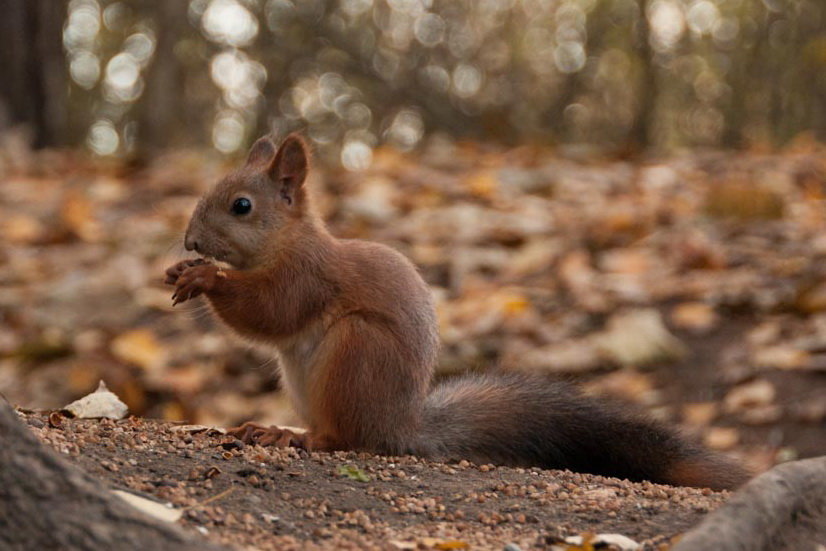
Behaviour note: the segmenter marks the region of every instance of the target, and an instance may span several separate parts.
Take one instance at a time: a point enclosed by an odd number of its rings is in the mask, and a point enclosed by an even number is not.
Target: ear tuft
[[[268,135],[258,139],[251,148],[246,163],[248,165],[252,165],[269,164],[272,160],[276,152],[275,145]]]

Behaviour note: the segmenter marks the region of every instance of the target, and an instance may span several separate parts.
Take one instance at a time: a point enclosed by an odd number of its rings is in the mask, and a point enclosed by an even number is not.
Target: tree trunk
[[[191,129],[184,122],[187,98],[185,92],[185,68],[174,51],[176,46],[189,27],[187,16],[188,2],[161,0],[153,0],[146,5],[152,7],[146,11],[152,14],[156,27],[156,50],[146,76],[146,87],[140,102],[138,117],[138,142],[141,152],[151,153],[156,152],[174,144],[179,144],[187,138],[191,140],[194,136],[186,133]]]
[[[632,147],[641,150],[657,144],[652,144],[652,123],[657,107],[658,92],[656,68],[652,48],[650,43],[651,33],[647,10],[648,4],[647,0],[638,0],[639,17],[636,40],[636,51],[640,66],[641,75],[638,90],[638,105],[633,124],[629,132],[629,141]]]
[[[98,551],[102,549],[147,551],[152,550],[217,550],[221,548],[196,539],[175,526],[161,523],[143,514],[121,500],[88,475],[65,462],[53,451],[47,448],[18,420],[15,412],[4,402],[0,401],[0,549],[8,550],[47,549]]]
[[[32,134],[33,145],[37,148],[64,144],[66,139],[66,112],[67,86],[65,56],[62,46],[62,29],[66,14],[66,0],[0,0],[0,104],[0,128],[21,125],[28,126]]]
[[[780,465],[750,482],[725,505],[710,515],[696,528],[685,535],[672,551],[781,551],[785,550],[814,551],[818,545],[826,543],[826,456]]]

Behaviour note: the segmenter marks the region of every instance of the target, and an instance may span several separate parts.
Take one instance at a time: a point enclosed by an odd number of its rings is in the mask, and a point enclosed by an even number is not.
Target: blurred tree
[[[0,96],[0,128],[23,124],[30,128],[34,145],[38,147],[64,144],[66,139],[66,61],[62,46],[62,31],[66,13],[67,0],[0,0]]]
[[[176,53],[176,49],[189,29],[187,18],[187,1],[147,0],[144,10],[151,15],[155,28],[156,43],[154,55],[146,76],[146,86],[138,109],[137,144],[140,149],[149,151],[163,149],[174,143],[180,144],[185,138],[186,125],[182,123],[186,112],[185,77],[185,67]]]
[[[646,148],[651,142],[651,122],[656,110],[657,90],[657,79],[656,70],[651,43],[651,30],[647,14],[649,2],[645,0],[638,0],[638,15],[634,40],[641,75],[636,100],[637,108],[629,135],[629,145],[636,149]]]
[[[370,162],[372,148],[386,142],[410,150],[428,133],[442,132],[455,137],[516,143],[528,140],[590,143],[601,147],[663,150],[684,146],[748,147],[753,144],[782,144],[807,129],[824,138],[826,121],[826,4],[820,0],[344,0],[72,0],[11,0],[0,0],[5,10],[0,26],[1,95],[5,101],[6,123],[29,122],[39,144],[85,142],[97,155],[154,151],[176,145],[210,143],[223,153],[239,152],[260,133],[303,129],[327,158],[341,158],[349,150],[353,168]],[[61,32],[66,52],[60,54]]]

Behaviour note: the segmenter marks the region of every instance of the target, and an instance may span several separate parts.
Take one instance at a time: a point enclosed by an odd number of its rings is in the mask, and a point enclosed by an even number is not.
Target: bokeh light
[[[232,154],[247,146],[259,132],[303,130],[323,154],[352,168],[369,163],[366,151],[387,143],[405,150],[419,146],[431,132],[498,140],[533,139],[619,144],[630,139],[661,148],[689,145],[737,144],[783,132],[786,137],[815,124],[826,88],[825,5],[816,0],[800,0],[787,4],[774,0],[461,0],[445,3],[423,0],[301,0],[189,0],[184,4],[167,4],[162,15],[133,0],[70,0],[63,38],[77,105],[85,105],[87,128],[105,118],[121,136],[117,152],[125,151],[127,127],[139,142],[152,112],[142,102],[175,104],[160,111],[173,114],[169,132],[154,132],[190,142],[210,142],[221,152]]]
[[[246,7],[234,0],[213,0],[204,13],[202,20],[203,28],[211,40],[231,46],[240,47],[249,45],[254,39],[258,32],[258,21]]]
[[[87,139],[87,143],[91,150],[97,154],[102,156],[114,154],[118,149],[120,142],[119,135],[112,122],[106,119],[97,120],[91,127]]]

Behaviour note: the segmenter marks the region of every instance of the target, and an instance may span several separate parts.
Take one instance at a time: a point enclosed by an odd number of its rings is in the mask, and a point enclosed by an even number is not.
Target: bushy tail
[[[726,459],[684,440],[676,431],[610,401],[586,396],[570,385],[521,374],[469,375],[448,381],[436,387],[426,400],[421,454],[440,460],[468,459],[474,462],[571,470],[634,480],[645,480],[674,485],[729,489],[737,487],[749,478],[748,472]]]

